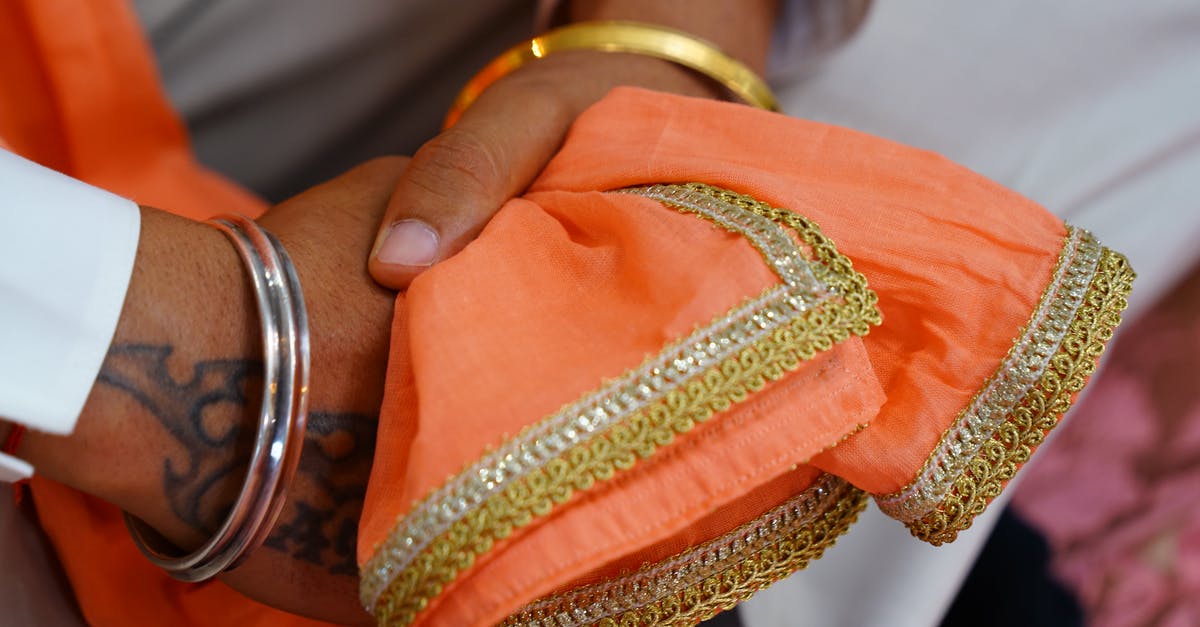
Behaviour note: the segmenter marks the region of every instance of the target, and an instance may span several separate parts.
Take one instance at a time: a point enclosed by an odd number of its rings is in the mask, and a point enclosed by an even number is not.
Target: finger
[[[548,84],[514,77],[496,83],[464,114],[457,124],[419,148],[397,185],[380,228],[368,266],[373,279],[387,287],[400,290],[429,266],[456,253],[472,240],[505,201],[521,194],[555,153],[577,111]]]

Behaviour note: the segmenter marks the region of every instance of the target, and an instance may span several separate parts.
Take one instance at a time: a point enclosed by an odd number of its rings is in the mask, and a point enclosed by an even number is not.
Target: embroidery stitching
[[[575,589],[531,603],[505,620],[501,627],[581,627],[585,625],[663,625],[694,624],[744,600],[778,580],[806,566],[809,561],[816,559],[852,524],[865,505],[866,494],[833,475],[821,475],[810,488],[754,520],[722,536],[630,574]]]
[[[462,570],[500,539],[568,500],[575,490],[585,490],[645,457],[680,434],[798,366],[800,362],[854,333],[861,335],[880,320],[873,293],[866,289],[866,282],[811,222],[744,196],[698,184],[683,186],[656,186],[621,191],[641,194],[703,217],[722,216],[715,224],[747,236],[785,282],[661,354],[659,361],[653,361],[530,428],[419,504],[409,516],[403,518],[363,569],[362,597],[383,624],[406,624]],[[810,265],[779,224],[792,228],[812,249],[818,263]]]
[[[1002,489],[1071,405],[1071,397],[1081,390],[1120,319],[1120,312],[1125,308],[1134,276],[1124,257],[1101,246],[1089,232],[1070,227],[1053,276],[1025,330],[991,378],[946,433],[914,482],[895,493],[874,496],[884,512],[905,522],[915,536],[937,545],[954,540]]]

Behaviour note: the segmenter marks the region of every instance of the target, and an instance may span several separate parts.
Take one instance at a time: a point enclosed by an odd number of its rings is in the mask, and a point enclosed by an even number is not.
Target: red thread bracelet
[[[4,444],[0,451],[6,454],[14,454],[19,446],[26,430],[26,426],[19,424],[14,424],[12,429],[5,440]],[[17,506],[21,505],[24,495],[24,489],[27,482],[26,478],[12,484],[13,492],[13,503]]]
[[[26,426],[19,424],[14,424],[12,429],[6,439],[3,447],[0,451],[6,454],[14,454],[19,446],[26,430]]]

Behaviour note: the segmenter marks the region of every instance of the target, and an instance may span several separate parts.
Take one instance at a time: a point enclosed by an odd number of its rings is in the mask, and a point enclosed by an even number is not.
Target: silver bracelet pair
[[[195,551],[184,554],[143,522],[128,514],[124,518],[135,543],[148,559],[177,579],[190,582],[203,581],[238,566],[265,541],[282,509],[301,454],[306,426],[310,362],[309,329],[304,301],[297,275],[288,255],[275,237],[244,216],[230,215],[210,221],[211,225],[225,233],[234,244],[249,272],[257,301],[264,348],[264,390],[256,437],[244,483],[232,507],[217,532]]]

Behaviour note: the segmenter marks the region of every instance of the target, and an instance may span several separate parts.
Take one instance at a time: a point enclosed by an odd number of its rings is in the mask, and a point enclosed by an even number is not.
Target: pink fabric
[[[1023,516],[1046,534],[1052,548],[1054,573],[1078,595],[1091,624],[1097,627],[1139,625],[1200,626],[1200,265],[1184,283],[1146,315],[1132,322],[1117,341],[1106,367],[1073,415],[1027,470],[1025,480],[1017,488],[1013,502]]]

